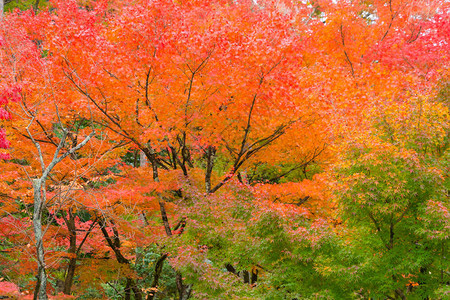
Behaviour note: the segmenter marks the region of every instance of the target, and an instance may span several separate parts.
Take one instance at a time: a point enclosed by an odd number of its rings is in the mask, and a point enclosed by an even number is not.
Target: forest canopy
[[[1,0],[0,48],[0,298],[27,299],[444,299],[450,296],[449,225],[449,128],[449,63],[450,4],[444,0],[293,1],[289,0],[131,0]]]

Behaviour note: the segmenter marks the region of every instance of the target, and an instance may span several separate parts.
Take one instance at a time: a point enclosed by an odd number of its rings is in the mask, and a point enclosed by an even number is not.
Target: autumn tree
[[[46,55],[39,46],[39,41],[31,39],[19,22],[7,21],[2,28],[3,47],[1,48],[5,64],[5,76],[7,80],[2,81],[11,91],[3,96],[4,101],[12,99],[7,111],[2,108],[5,116],[12,116],[11,121],[3,123],[10,132],[14,132],[11,140],[14,145],[11,149],[14,159],[3,162],[2,175],[6,179],[5,190],[7,199],[2,206],[2,215],[19,217],[23,211],[31,211],[38,270],[35,298],[47,299],[46,281],[47,283],[46,265],[59,264],[60,256],[54,249],[58,247],[54,242],[56,237],[48,234],[51,230],[55,217],[60,211],[68,208],[69,216],[72,211],[73,200],[68,197],[70,190],[79,188],[79,181],[90,172],[95,164],[108,150],[102,150],[102,140],[98,136],[94,139],[101,143],[90,147],[85,147],[94,136],[95,132],[91,122],[70,115],[64,102],[57,92],[65,87],[55,78],[56,72],[48,67],[52,57]],[[53,249],[46,251],[45,242]],[[48,254],[53,256],[48,264]],[[18,15],[11,15],[12,19],[19,17]],[[96,132],[101,135],[101,129]],[[14,178],[8,177],[14,173]],[[68,228],[72,224],[67,222]]]
[[[301,44],[291,32],[286,18],[276,10],[254,10],[246,4],[224,5],[217,3],[187,3],[183,5],[162,1],[148,4],[124,5],[106,13],[102,3],[92,3],[91,10],[81,10],[74,2],[56,3],[59,18],[64,15],[77,16],[72,23],[60,22],[51,14],[39,13],[45,25],[56,21],[59,26],[48,27],[49,36],[42,37],[37,30],[32,31],[40,38],[44,50],[59,58],[61,63],[54,67],[63,69],[65,80],[73,86],[64,92],[72,99],[76,99],[80,108],[91,106],[94,120],[99,126],[105,126],[117,139],[131,142],[135,147],[144,152],[151,165],[150,177],[156,182],[160,182],[162,172],[179,169],[188,181],[197,182],[198,175],[202,174],[205,192],[214,193],[227,183],[249,160],[261,153],[259,160],[264,158],[263,150],[279,141],[288,149],[290,138],[281,139],[289,130],[292,137],[296,130],[308,130],[314,123],[314,111],[310,110],[308,98],[301,94],[296,84],[296,70],[301,62],[297,55]],[[169,223],[165,203],[168,198],[157,192],[165,233],[170,236],[172,229]],[[219,171],[213,172],[219,167],[214,163],[219,156],[226,163]],[[245,16],[245,24],[227,22],[230,16],[237,20]],[[316,152],[316,147],[305,147],[301,150]],[[62,34],[66,35],[64,39],[47,39]],[[266,22],[270,12],[274,15],[271,22]]]
[[[347,140],[340,150],[344,159],[336,165],[338,182],[337,192],[341,215],[350,230],[342,235],[350,240],[350,244],[357,258],[353,263],[358,269],[354,273],[367,272],[373,275],[370,281],[357,280],[356,286],[362,287],[361,294],[370,297],[386,297],[392,299],[406,299],[410,297],[428,298],[443,297],[448,271],[445,254],[449,245],[445,242],[448,210],[448,138],[449,134],[448,107],[436,94],[441,88],[441,81],[448,81],[442,47],[436,41],[447,43],[442,31],[449,26],[443,19],[445,12],[434,11],[435,7],[428,7],[429,11],[417,25],[415,31],[426,27],[427,34],[418,34],[404,43],[398,42],[406,37],[401,34],[395,37],[398,53],[389,52],[390,56],[379,62],[394,72],[404,61],[408,65],[403,75],[417,78],[415,82],[403,83],[402,93],[394,88],[391,98],[377,99],[377,105],[371,106],[364,114],[368,126]],[[390,50],[392,45],[387,42],[383,46]],[[422,54],[422,59],[417,59],[418,52]],[[403,62],[397,60],[401,55]],[[406,8],[397,8],[403,12]],[[398,17],[394,14],[392,20]]]
[[[286,1],[63,1],[51,1],[51,9],[8,14],[3,28],[1,86],[14,120],[2,123],[10,136],[12,161],[2,163],[3,210],[13,217],[30,211],[31,187],[27,178],[42,177],[41,164],[35,154],[39,143],[44,172],[56,152],[67,156],[49,172],[48,230],[47,249],[66,248],[67,273],[63,290],[69,294],[76,269],[80,273],[78,285],[105,286],[119,298],[152,299],[163,293],[161,279],[169,273],[181,299],[225,296],[236,297],[405,297],[412,295],[439,295],[441,286],[431,287],[438,271],[445,275],[444,264],[427,256],[443,257],[445,234],[446,198],[444,189],[448,139],[448,110],[436,94],[447,80],[448,6],[444,1],[422,1],[380,0],[358,2],[316,1],[309,3]],[[394,266],[403,255],[411,263],[413,254],[420,258],[420,262]],[[94,134],[82,149],[73,150],[94,130]],[[60,250],[52,269],[62,267]],[[25,233],[7,232],[11,241]],[[144,266],[148,256],[153,256],[150,270]],[[387,277],[376,263],[391,271]],[[377,282],[371,282],[367,273],[375,274]],[[16,224],[5,216],[4,224]],[[168,268],[167,260],[176,270]]]

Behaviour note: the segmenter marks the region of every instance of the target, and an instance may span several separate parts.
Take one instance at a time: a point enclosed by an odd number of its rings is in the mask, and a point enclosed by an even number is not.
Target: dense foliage
[[[449,97],[448,58],[450,23],[448,1],[373,0],[363,1],[320,1],[135,0],[66,0],[32,1],[6,0],[0,29],[0,296],[25,299],[444,299],[450,296],[449,225]]]

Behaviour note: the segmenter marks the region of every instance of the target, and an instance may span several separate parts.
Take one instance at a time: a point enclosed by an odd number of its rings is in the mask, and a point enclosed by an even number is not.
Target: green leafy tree
[[[356,262],[358,278],[354,283],[356,288],[361,287],[361,294],[377,298],[383,297],[404,299],[412,297],[419,299],[443,297],[449,280],[448,243],[449,232],[448,171],[448,108],[430,99],[414,99],[406,102],[394,102],[382,108],[376,108],[369,115],[375,127],[349,141],[343,153],[343,159],[337,167],[336,193],[338,197],[339,213],[349,230],[343,233]]]

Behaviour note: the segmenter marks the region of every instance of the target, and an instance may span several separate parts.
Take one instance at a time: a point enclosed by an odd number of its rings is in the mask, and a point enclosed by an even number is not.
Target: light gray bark
[[[45,252],[43,244],[42,215],[46,205],[46,179],[54,167],[66,157],[74,153],[85,145],[96,134],[93,132],[80,143],[66,152],[60,155],[60,151],[64,148],[68,132],[67,128],[63,128],[63,134],[51,161],[47,166],[45,166],[43,154],[39,142],[34,139],[29,129],[34,119],[33,119],[27,128],[27,133],[37,149],[42,171],[41,177],[32,180],[34,196],[33,228],[35,237],[35,244],[37,252],[38,271],[36,289],[34,295],[34,299],[44,300],[48,299],[46,291],[47,280],[45,260]]]
[[[140,150],[139,155],[140,153],[140,167],[143,167],[147,165],[148,164],[148,160],[144,152],[145,151]]]
[[[45,261],[43,244],[42,219],[42,210],[44,205],[46,201],[45,188],[41,179],[33,179],[32,183],[34,191],[34,203],[33,224],[33,228],[35,236],[35,243],[37,252],[38,270],[36,290],[34,299],[35,298],[42,300],[48,299],[46,292],[47,278],[45,268]]]

